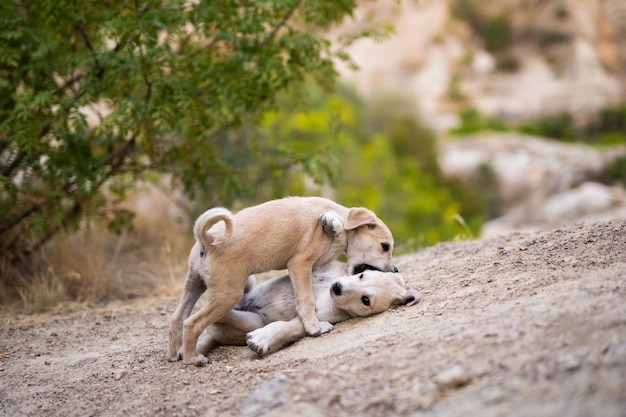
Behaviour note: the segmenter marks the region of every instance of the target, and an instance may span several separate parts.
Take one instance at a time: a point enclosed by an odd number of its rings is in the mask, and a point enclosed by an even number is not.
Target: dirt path
[[[0,360],[0,416],[44,415],[49,416],[262,416],[392,416],[415,415],[460,416],[589,416],[626,416],[626,220],[572,227],[543,233],[510,235],[495,239],[443,244],[396,260],[409,285],[422,291],[423,299],[417,306],[396,309],[371,318],[355,320],[337,325],[329,335],[307,339],[262,359],[243,346],[220,348],[211,354],[209,366],[199,369],[165,361],[167,322],[176,302],[172,299],[150,299],[86,310],[68,315],[3,316],[0,332],[0,352],[7,353]]]

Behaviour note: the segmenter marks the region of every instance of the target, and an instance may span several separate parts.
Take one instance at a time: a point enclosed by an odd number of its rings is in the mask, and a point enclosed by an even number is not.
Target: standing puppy
[[[290,197],[268,202],[242,210],[234,215],[225,208],[210,209],[199,217],[194,226],[194,234],[197,240],[190,253],[188,271],[180,301],[170,321],[168,360],[175,361],[182,357],[184,364],[205,365],[208,359],[196,350],[197,339],[204,329],[226,315],[242,297],[248,276],[255,273],[288,268],[295,295],[297,312],[307,334],[316,336],[333,329],[329,322],[320,322],[316,316],[311,274],[313,268],[322,269],[344,252],[347,256],[350,274],[370,268],[390,272],[398,271],[392,261],[393,237],[386,225],[371,211],[363,208],[347,208],[327,199],[316,197]],[[205,291],[209,292],[207,304],[191,316],[192,308]]]

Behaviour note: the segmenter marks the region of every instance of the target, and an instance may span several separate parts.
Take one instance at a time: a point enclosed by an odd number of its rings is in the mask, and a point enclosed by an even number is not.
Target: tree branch
[[[37,251],[58,232],[67,226],[71,222],[75,220],[80,214],[82,210],[82,205],[80,201],[75,201],[71,209],[67,211],[61,223],[53,227],[31,247],[22,251],[21,256],[28,256]],[[115,155],[112,157],[106,160],[111,161],[110,170],[95,183],[96,188],[100,188],[107,180],[120,171],[120,168],[123,164],[125,159],[131,152],[134,147],[135,141],[135,137],[133,137],[119,150],[110,156]],[[113,160],[117,157],[119,158],[115,161]]]
[[[9,130],[6,130],[1,133],[0,134],[0,153],[2,153],[8,146],[9,148],[9,141],[5,140],[8,138],[9,134]]]
[[[280,29],[285,25],[292,16],[295,11],[300,5],[302,2],[302,0],[297,0],[288,11],[281,21],[279,23],[268,35],[260,44],[261,47],[267,46],[273,39],[277,34]]]
[[[65,214],[61,224],[53,227],[43,236],[35,243],[31,246],[21,251],[21,255],[24,257],[30,256],[32,254],[36,252],[58,232],[79,216],[82,210],[82,206],[80,202],[74,202],[72,208]]]
[[[16,156],[11,163],[2,170],[1,175],[8,178],[11,174],[19,165],[22,162],[26,155],[26,153],[19,150]]]
[[[90,38],[87,33],[82,19],[78,19],[74,27],[77,31],[83,40],[88,49],[94,54],[94,64],[98,70],[97,75],[100,79],[104,73],[104,69],[101,65],[97,57],[97,52]],[[79,10],[76,10],[78,15]]]
[[[66,212],[61,223],[51,227],[47,232],[30,247],[19,250],[17,255],[13,250],[18,243],[20,239],[15,240],[8,248],[5,248],[6,253],[14,253],[8,257],[13,262],[19,259],[19,256],[26,257],[32,254],[41,248],[51,237],[78,217],[82,210],[82,203],[79,201],[74,201],[73,207]],[[136,136],[133,136],[119,149],[109,155],[96,166],[96,169],[109,165],[110,169],[99,179],[93,184],[97,190],[110,178],[120,172],[126,158],[131,154],[134,149],[136,141]],[[43,204],[37,204],[32,206],[17,217],[10,221],[0,226],[0,233],[10,229],[35,212],[42,209]],[[70,190],[75,183],[75,179],[67,183],[62,189],[67,194],[55,198],[46,202],[46,206],[59,201],[65,196],[71,195]]]
[[[0,233],[2,233],[8,230],[9,230],[19,223],[24,219],[29,216],[33,213],[39,208],[37,205],[33,205],[28,209],[23,212],[12,220],[1,225],[0,226]]]
[[[134,149],[136,140],[136,134],[124,144],[121,148],[110,154],[108,156],[95,166],[94,170],[102,168],[108,165],[112,168],[103,178],[96,183],[98,187],[113,174],[119,171],[119,168],[127,156],[131,154]],[[5,223],[0,225],[0,234],[9,230],[34,213],[41,209],[43,204],[34,204],[11,220]],[[71,188],[76,184],[76,179],[73,179],[65,184],[61,189],[65,193],[69,193]],[[45,204],[50,204],[61,199],[63,197],[57,197],[49,201],[45,202]]]
[[[119,157],[124,158],[129,155],[134,148],[136,143],[136,133],[132,138],[127,141],[123,146],[114,152],[110,154],[104,159],[96,165],[96,168],[101,168],[107,165],[112,165],[114,160]]]

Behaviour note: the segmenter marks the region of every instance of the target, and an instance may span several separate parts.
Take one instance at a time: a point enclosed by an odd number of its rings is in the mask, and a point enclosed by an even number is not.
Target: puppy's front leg
[[[295,260],[288,265],[289,276],[294,289],[297,306],[296,309],[298,315],[302,321],[307,334],[313,336],[317,336],[330,331],[333,327],[331,323],[327,322],[322,322],[317,318],[315,310],[315,301],[311,278],[311,264]]]

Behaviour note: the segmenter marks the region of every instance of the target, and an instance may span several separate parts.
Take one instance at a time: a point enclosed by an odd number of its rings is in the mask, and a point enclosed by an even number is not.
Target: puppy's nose
[[[393,271],[394,273],[398,273],[399,271],[397,267],[395,266],[393,266]]]
[[[342,288],[341,283],[337,282],[336,282],[331,286],[331,290],[336,296],[340,296],[342,293]]]

